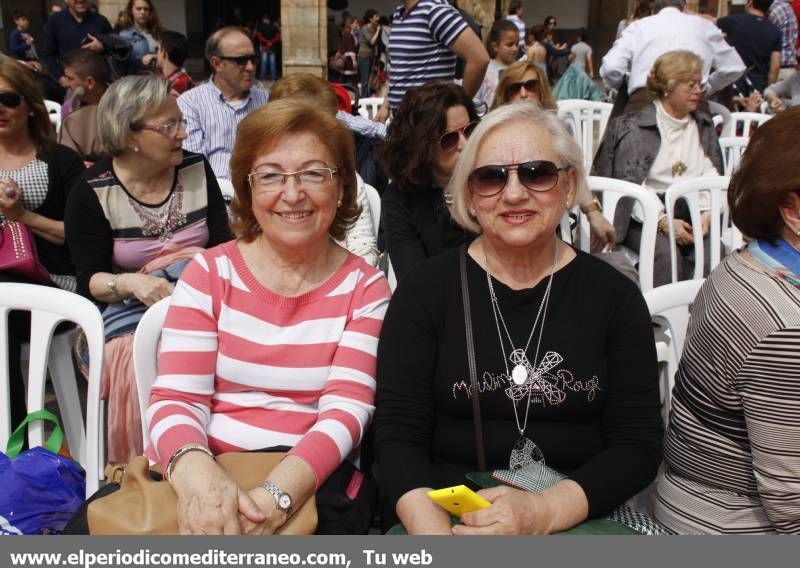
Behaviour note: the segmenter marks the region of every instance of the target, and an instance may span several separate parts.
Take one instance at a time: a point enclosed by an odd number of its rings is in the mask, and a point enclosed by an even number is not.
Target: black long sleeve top
[[[577,258],[555,273],[538,358],[557,362],[542,375],[552,396],[532,403],[525,435],[539,446],[548,465],[570,476],[587,494],[590,518],[602,516],[645,487],[654,478],[661,459],[663,428],[659,412],[657,368],[651,322],[644,300],[635,285],[609,265],[579,251]],[[458,262],[459,247],[418,265],[406,277],[393,295],[383,326],[378,351],[378,381],[374,430],[375,450],[382,479],[393,505],[405,492],[418,487],[442,487],[465,483],[464,473],[478,470]],[[507,468],[510,451],[519,436],[510,399],[505,392],[510,385],[500,346],[503,340],[507,356],[511,353],[507,337],[501,338],[491,308],[486,272],[469,257],[467,262],[485,448],[488,468]],[[531,289],[515,291],[495,280],[493,285],[514,346],[523,348],[547,286],[547,278]],[[537,339],[535,335],[526,354],[534,363]],[[518,403],[520,423],[524,415],[524,402]]]
[[[453,221],[444,201],[442,190],[436,187],[407,190],[399,188],[395,183],[390,183],[382,197],[382,217],[381,222],[387,249],[398,281],[404,277],[416,264],[441,252],[471,240],[472,236]]]

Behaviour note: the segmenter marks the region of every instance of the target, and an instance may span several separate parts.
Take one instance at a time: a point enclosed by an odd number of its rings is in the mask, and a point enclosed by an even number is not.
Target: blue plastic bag
[[[0,454],[0,535],[22,535],[59,534],[85,500],[85,482],[83,469],[76,462],[57,453],[63,441],[63,434],[55,416],[46,410],[30,413],[9,439],[6,454]],[[36,447],[20,453],[27,424],[36,420],[47,420],[55,423],[56,427],[44,447]]]

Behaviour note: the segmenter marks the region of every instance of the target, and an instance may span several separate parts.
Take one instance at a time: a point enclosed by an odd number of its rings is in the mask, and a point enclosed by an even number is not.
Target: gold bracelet
[[[597,197],[594,197],[592,203],[587,206],[583,213],[587,216],[594,212],[598,212],[602,213],[603,209]]]
[[[666,213],[662,212],[658,218],[657,227],[663,234],[668,235],[669,233],[669,228]]]
[[[164,476],[167,481],[171,481],[172,471],[179,458],[188,453],[194,451],[200,451],[206,454],[213,459],[215,459],[214,455],[208,448],[201,444],[193,443],[182,446],[177,450],[176,450],[170,458],[164,471]]]

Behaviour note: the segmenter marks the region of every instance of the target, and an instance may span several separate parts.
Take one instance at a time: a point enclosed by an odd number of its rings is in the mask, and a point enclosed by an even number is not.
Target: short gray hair
[[[161,107],[169,96],[169,83],[166,79],[153,75],[131,75],[119,79],[111,84],[100,100],[97,113],[98,136],[103,148],[113,156],[119,155],[127,148],[129,134],[149,115]]]
[[[519,101],[499,107],[487,114],[473,132],[461,153],[446,190],[452,197],[450,212],[453,219],[462,227],[478,235],[482,230],[476,219],[469,211],[469,196],[468,179],[477,160],[479,147],[482,141],[492,130],[508,124],[519,124],[523,128],[528,125],[541,127],[551,136],[555,150],[564,163],[576,172],[576,198],[588,190],[582,152],[577,142],[554,112],[542,109],[539,105],[528,101]]]

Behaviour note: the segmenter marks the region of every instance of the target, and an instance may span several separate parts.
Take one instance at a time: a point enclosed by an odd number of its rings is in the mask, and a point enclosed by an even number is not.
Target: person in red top
[[[172,31],[163,31],[161,39],[161,44],[157,53],[156,65],[161,75],[169,81],[170,87],[170,94],[176,97],[195,86],[195,83],[183,67],[188,51],[188,43],[185,35]]]
[[[259,76],[259,80],[265,80],[268,68],[269,69],[270,79],[274,82],[277,78],[277,47],[281,40],[281,36],[280,31],[276,25],[272,23],[269,14],[263,14],[261,21],[257,24],[256,31],[256,38],[259,43],[261,57],[260,61]]]

